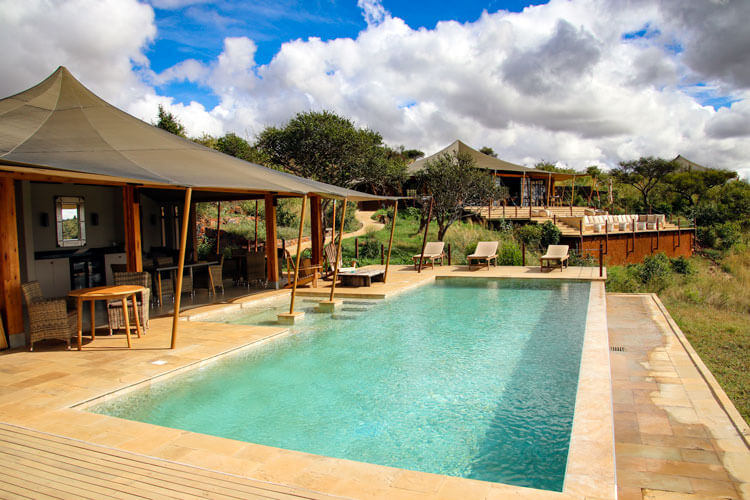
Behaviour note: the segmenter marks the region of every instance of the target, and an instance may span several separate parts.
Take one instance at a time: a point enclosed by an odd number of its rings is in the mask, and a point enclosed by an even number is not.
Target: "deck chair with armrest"
[[[312,262],[310,258],[302,258],[300,262],[300,267],[297,278],[297,282],[298,286],[312,283],[313,288],[317,288],[317,282],[318,274],[321,268],[319,265],[312,265]],[[289,257],[287,262],[288,276],[285,288],[292,288],[294,279],[294,267],[296,262],[293,257]]]
[[[479,242],[473,254],[467,256],[467,260],[470,270],[473,265],[479,265],[481,267],[481,262],[486,262],[488,270],[490,267],[491,260],[495,260],[495,265],[497,265],[496,261],[497,257],[498,241],[488,241],[486,242]],[[480,264],[473,264],[474,261],[479,261]]]
[[[540,257],[540,270],[544,270],[546,268],[552,269],[554,267],[560,267],[561,271],[568,265],[569,253],[569,245],[549,245],[546,254]]]
[[[422,263],[423,267],[429,261],[431,267],[434,268],[435,261],[439,261],[441,266],[443,263],[443,259],[445,255],[443,251],[444,246],[444,242],[439,241],[437,242],[429,242],[425,245]],[[415,254],[413,258],[415,269],[419,264],[420,258],[423,254]]]
[[[332,242],[324,246],[323,250],[324,254],[324,265],[323,270],[325,277],[331,276],[334,271],[334,263],[336,262],[337,248]],[[353,259],[349,262],[351,266],[343,267],[342,257],[339,255],[338,264],[338,272],[343,273],[352,272],[356,270],[357,261]]]

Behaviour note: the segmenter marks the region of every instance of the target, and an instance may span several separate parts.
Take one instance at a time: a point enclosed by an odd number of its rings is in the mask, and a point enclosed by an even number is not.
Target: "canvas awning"
[[[327,197],[348,198],[353,201],[391,198],[367,194],[314,181],[271,169],[229,156],[165,131],[125,113],[98,97],[77,80],[66,68],[61,66],[43,82],[23,92],[0,100],[0,170],[40,174],[52,171],[80,182],[102,177],[125,183],[136,183],[151,187],[185,187],[220,192],[267,192],[291,195],[313,194]]]
[[[474,161],[476,167],[482,169],[500,173],[510,173],[522,175],[525,173],[527,177],[548,177],[550,172],[523,166],[492,157],[472,148],[458,139],[448,146],[428,157],[417,160],[408,166],[407,171],[410,176],[425,168],[427,162],[433,160],[446,153],[453,154],[468,154]],[[569,179],[573,175],[553,172],[551,174],[552,178],[559,180]]]

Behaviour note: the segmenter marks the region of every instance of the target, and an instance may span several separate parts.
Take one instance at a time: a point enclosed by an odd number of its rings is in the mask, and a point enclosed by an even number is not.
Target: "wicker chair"
[[[220,287],[222,295],[224,294],[223,275],[223,267],[224,257],[222,254],[219,265],[212,265],[208,266],[209,278],[209,283],[210,293],[215,293],[216,287]]]
[[[151,281],[150,273],[146,272],[119,272],[114,274],[114,282],[116,286],[123,285],[135,285],[142,286],[146,288],[141,297],[136,300],[138,306],[140,323],[144,331],[148,328],[149,322],[150,285]],[[114,330],[125,329],[125,320],[121,300],[109,301],[107,307],[108,315],[110,336]],[[128,310],[130,326],[134,326],[135,322],[135,317],[131,306]]]
[[[33,352],[33,344],[39,340],[50,339],[64,340],[67,344],[67,348],[70,349],[70,339],[77,334],[77,311],[67,311],[67,300],[63,298],[51,299],[45,299],[42,294],[40,285],[38,281],[33,281],[22,285],[22,290],[27,308],[30,334],[29,345],[29,350]]]

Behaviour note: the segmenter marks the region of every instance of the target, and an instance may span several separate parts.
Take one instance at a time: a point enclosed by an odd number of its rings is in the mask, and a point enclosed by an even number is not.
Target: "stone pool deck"
[[[58,344],[39,344],[34,352],[7,351],[0,356],[0,490],[9,496],[94,498],[140,496],[155,498],[217,497],[222,498],[410,498],[497,499],[508,498],[614,498],[614,464],[612,458],[612,419],[601,418],[602,407],[613,408],[609,383],[610,359],[614,393],[614,428],[619,498],[717,498],[721,490],[726,498],[741,498],[746,492],[750,455],[738,429],[720,405],[721,394],[716,394],[703,376],[690,371],[694,364],[665,312],[648,296],[605,296],[600,282],[589,306],[599,310],[589,327],[606,333],[584,349],[581,390],[590,389],[588,408],[577,406],[565,493],[555,493],[397,469],[306,454],[92,414],[84,410],[87,401],[146,382],[154,376],[172,375],[210,362],[214,358],[287,333],[285,328],[226,325],[202,321],[201,315],[215,313],[220,304],[182,314],[177,349],[169,350],[170,318],[154,319],[146,336],[133,340],[134,349],[127,350],[123,335],[101,336],[85,343],[83,351],[67,351]],[[458,266],[428,269],[419,274],[405,266],[393,266],[388,284],[365,289],[339,289],[336,294],[366,297],[373,293],[387,296],[440,276],[471,276],[585,279],[599,282],[599,268],[575,268],[539,273],[537,268],[499,268],[469,272]],[[289,294],[285,291],[274,291],[235,301],[229,307],[240,307],[248,301]],[[606,334],[608,313],[610,343],[626,350],[609,354]],[[597,482],[602,476],[613,481]]]

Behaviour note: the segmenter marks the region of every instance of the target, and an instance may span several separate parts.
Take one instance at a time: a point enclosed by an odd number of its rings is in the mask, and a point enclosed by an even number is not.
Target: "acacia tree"
[[[496,185],[489,174],[478,169],[472,157],[467,154],[459,154],[445,153],[427,162],[424,169],[417,174],[417,181],[423,192],[431,196],[433,200],[433,213],[438,226],[438,240],[442,241],[449,227],[460,218],[465,206],[479,205],[491,198],[501,198],[505,189]]]
[[[678,166],[674,163],[660,158],[646,157],[642,157],[637,160],[625,162],[620,162],[619,166],[612,170],[612,175],[620,182],[631,185],[641,193],[644,205],[648,207],[650,213],[652,206],[649,195],[660,183],[664,181],[666,176],[674,172]]]
[[[698,204],[703,196],[713,187],[723,185],[729,180],[737,177],[737,173],[732,171],[711,169],[704,171],[688,171],[672,173],[667,178],[668,188],[686,202],[692,207]]]
[[[365,128],[356,128],[351,121],[328,111],[299,113],[282,128],[268,127],[260,134],[256,147],[268,156],[270,161],[297,175],[340,186],[352,188],[365,185],[376,193],[391,184],[398,183],[405,173],[405,162],[394,162],[388,158],[386,148],[379,133]]]

